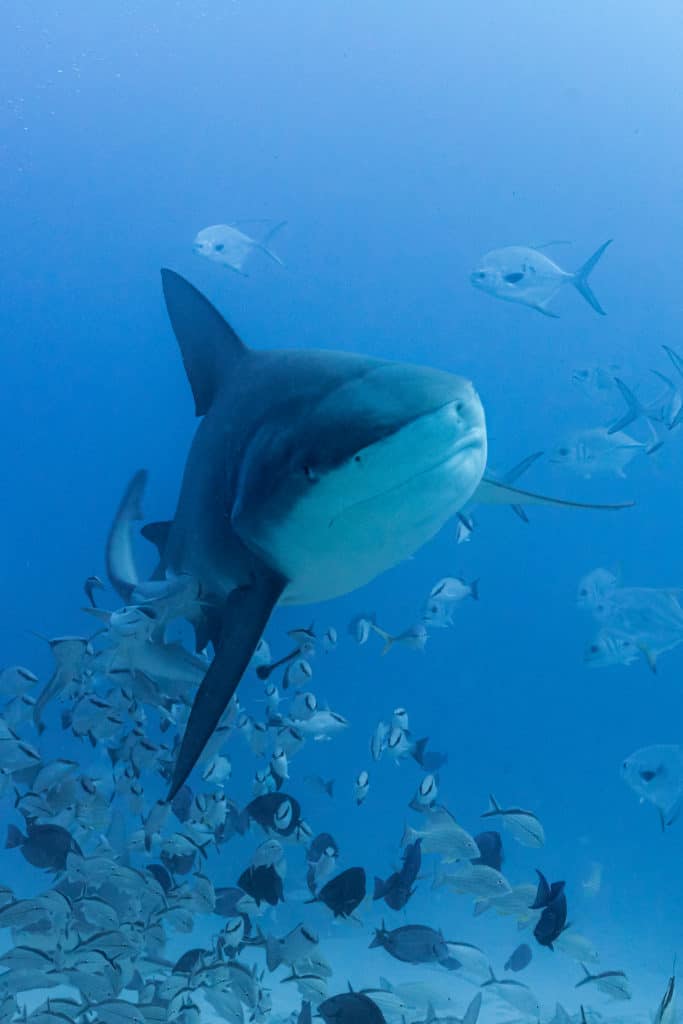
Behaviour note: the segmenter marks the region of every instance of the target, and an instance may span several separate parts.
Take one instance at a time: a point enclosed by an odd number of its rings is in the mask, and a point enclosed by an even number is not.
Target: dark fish
[[[189,819],[191,811],[193,799],[193,795],[192,791],[188,785],[184,784],[174,798],[171,804],[171,809],[174,814],[181,823],[185,822]]]
[[[244,871],[238,881],[238,885],[244,892],[253,897],[259,907],[263,901],[275,907],[280,901],[284,901],[283,882],[273,865],[255,867],[251,866]]]
[[[426,772],[433,773],[439,771],[448,761],[448,753],[442,753],[434,751],[427,751],[426,748],[429,742],[429,737],[417,740],[411,753],[413,758]]]
[[[238,887],[220,887],[215,889],[216,900],[214,911],[216,915],[227,918],[236,917],[241,913],[239,906],[240,901],[244,898],[244,890]]]
[[[500,833],[496,831],[486,831],[475,836],[475,841],[480,852],[480,856],[470,862],[475,865],[484,865],[492,868],[498,871],[502,871],[502,865],[504,861],[504,856],[502,838]]]
[[[146,870],[151,874],[162,888],[167,895],[173,887],[173,881],[167,869],[161,864],[152,863],[146,866]]]
[[[19,847],[25,859],[35,867],[57,872],[65,870],[68,853],[75,853],[82,857],[82,852],[77,842],[66,829],[58,825],[44,825],[28,822],[26,836],[14,825],[8,825],[6,845],[7,849]]]
[[[169,853],[162,849],[160,856],[164,865],[172,875],[188,875],[194,868],[197,855],[195,851],[185,854],[177,854]]]
[[[543,908],[542,913],[534,929],[534,935],[539,944],[553,949],[553,943],[567,927],[567,904],[564,881],[553,882],[550,886],[541,872],[537,870],[539,881],[536,898],[530,909],[538,909]]]
[[[366,877],[365,870],[361,867],[354,867],[344,871],[325,884],[319,892],[317,897],[306,902],[323,902],[333,913],[335,917],[347,917],[351,915],[366,896]]]
[[[383,899],[392,910],[401,910],[407,903],[414,891],[413,886],[419,873],[421,864],[421,839],[419,838],[405,848],[401,870],[392,874],[385,881],[376,876],[375,880],[373,900]]]
[[[187,951],[177,960],[172,969],[172,973],[190,974],[199,966],[202,964],[206,950],[199,948],[195,948]]]
[[[521,971],[528,966],[532,959],[532,949],[526,944],[521,944],[515,949],[506,962],[504,966],[504,970],[511,970],[515,972]]]
[[[281,835],[288,836],[294,833],[301,823],[301,808],[299,803],[293,798],[282,792],[263,794],[250,802],[244,810],[247,815],[267,832],[274,831]],[[291,809],[291,813],[288,812],[287,804]]]
[[[318,1015],[328,1024],[386,1024],[385,1018],[377,1005],[367,996],[359,992],[347,992],[328,998],[318,1006]]]
[[[297,1024],[312,1024],[312,1018],[311,1003],[303,1000],[301,1010],[297,1019]]]
[[[442,963],[449,960],[448,946],[441,932],[425,925],[405,925],[392,930],[386,930],[384,924],[377,930],[369,948],[382,947],[397,960],[407,963]]]
[[[324,832],[315,837],[311,842],[307,850],[306,858],[309,863],[316,864],[323,855],[332,856],[336,857],[339,853],[339,848],[337,842],[331,834]]]

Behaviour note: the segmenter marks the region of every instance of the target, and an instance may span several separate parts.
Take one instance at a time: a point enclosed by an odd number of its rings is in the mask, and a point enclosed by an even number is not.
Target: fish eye
[[[318,475],[312,467],[306,464],[303,468],[306,476],[310,483],[317,483],[319,479]]]
[[[598,653],[599,651],[599,646],[595,644],[592,644],[589,649],[591,653]]]
[[[222,243],[217,243],[213,246],[216,252],[221,252],[225,249],[225,245]]]
[[[480,271],[475,273],[475,278],[481,280],[485,278],[486,277],[486,273],[482,271]]]
[[[588,592],[586,588],[582,588],[579,593],[581,594],[579,595],[583,597],[587,596]]]
[[[524,272],[514,272],[503,276],[505,281],[511,284],[515,284],[520,282],[524,276]]]
[[[360,454],[356,454],[354,457],[354,461],[359,464],[362,460]]]
[[[563,447],[558,449],[558,454],[562,456],[567,456],[569,453],[569,449],[565,447]]]
[[[639,773],[643,781],[648,783],[656,777],[657,773],[651,770],[643,770]]]

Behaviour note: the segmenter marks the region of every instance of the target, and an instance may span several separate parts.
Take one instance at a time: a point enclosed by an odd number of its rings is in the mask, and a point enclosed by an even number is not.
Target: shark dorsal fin
[[[163,269],[161,273],[164,296],[170,320],[180,348],[184,366],[194,395],[196,416],[202,416],[208,411],[223,381],[248,349],[211,303],[183,277],[168,269]]]

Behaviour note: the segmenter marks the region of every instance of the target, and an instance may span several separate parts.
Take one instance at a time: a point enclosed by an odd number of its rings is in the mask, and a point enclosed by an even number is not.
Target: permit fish
[[[282,266],[282,262],[269,247],[276,234],[287,224],[285,220],[267,228],[258,241],[239,229],[238,224],[245,227],[254,222],[240,222],[213,225],[200,230],[195,237],[192,247],[195,253],[247,277],[244,269],[245,265],[254,252],[260,252]]]
[[[610,239],[601,245],[576,272],[567,272],[537,248],[515,246],[489,251],[481,260],[470,276],[472,286],[502,300],[525,305],[550,317],[558,317],[549,308],[550,303],[563,286],[572,284],[591,307],[602,316],[606,314],[588,283],[589,276],[612,240]]]
[[[482,814],[481,818],[500,817],[504,826],[521,845],[536,848],[542,847],[545,843],[545,834],[542,824],[533,812],[517,807],[503,809],[497,802],[494,796],[489,794],[490,809]]]
[[[487,440],[484,410],[471,382],[447,372],[344,353],[308,350],[250,350],[205,297],[180,275],[165,269],[161,275],[167,308],[192,389],[199,425],[186,464],[174,520],[145,526],[142,533],[158,547],[159,563],[153,577],[186,576],[198,582],[202,598],[194,625],[199,638],[214,645],[214,658],[198,688],[175,762],[168,795],[171,800],[187,778],[230,701],[253,654],[275,605],[313,603],[351,592],[416,552],[469,502],[574,506],[486,479]],[[399,529],[385,530],[388,521],[402,524]]]
[[[683,804],[683,746],[668,744],[660,744],[641,748],[624,760],[621,767],[621,777],[642,801],[651,802],[658,810],[662,831],[675,822]]]
[[[497,979],[494,973],[490,969],[490,976],[488,980],[482,983],[482,987],[512,1006],[524,1016],[539,1020],[540,1016],[540,1007],[538,999],[533,991],[523,983],[509,979]]]
[[[582,965],[585,976],[574,986],[577,988],[589,984],[593,985],[606,995],[616,1000],[630,1000],[632,995],[626,974],[619,970],[607,971],[591,974],[586,967]]]
[[[559,465],[585,479],[601,475],[626,478],[626,468],[638,454],[652,454],[656,450],[652,445],[639,441],[622,431],[611,432],[605,428],[590,428],[577,431],[560,443],[552,452],[549,457],[552,463]]]

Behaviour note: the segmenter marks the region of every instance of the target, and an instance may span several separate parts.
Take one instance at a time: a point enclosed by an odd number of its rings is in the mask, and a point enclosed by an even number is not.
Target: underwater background
[[[487,412],[490,468],[503,471],[534,451],[551,452],[571,431],[609,424],[615,410],[591,399],[571,381],[577,368],[616,365],[630,385],[651,392],[650,369],[672,372],[661,344],[680,351],[683,79],[680,61],[683,12],[678,4],[498,2],[494,4],[285,2],[28,3],[4,0],[0,14],[3,83],[0,110],[2,413],[3,456],[0,465],[3,582],[0,665],[24,664],[46,681],[51,652],[37,636],[93,633],[93,622],[82,614],[84,578],[104,571],[104,541],[125,483],[139,466],[150,469],[145,518],[170,517],[195,424],[191,395],[161,296],[159,268],[168,265],[200,287],[250,346],[335,348],[440,367],[472,379]],[[314,660],[316,697],[349,719],[350,728],[327,743],[310,743],[291,761],[291,785],[314,829],[335,835],[346,867],[363,863],[370,879],[396,867],[410,800],[422,776],[414,762],[372,764],[368,743],[377,723],[399,705],[408,708],[412,732],[449,757],[439,774],[439,795],[471,833],[479,831],[491,791],[502,804],[533,809],[545,826],[546,847],[528,851],[504,836],[506,878],[534,882],[536,868],[567,883],[570,922],[600,951],[600,969],[626,970],[634,993],[630,1004],[574,991],[582,970],[574,960],[538,947],[524,975],[549,1017],[557,999],[573,1014],[582,1000],[609,1019],[643,1018],[655,1010],[681,942],[683,822],[662,833],[654,807],[641,805],[620,776],[621,761],[639,747],[682,742],[681,648],[662,655],[654,674],[644,658],[628,666],[592,668],[582,658],[596,625],[576,605],[578,579],[599,565],[612,569],[627,586],[678,587],[683,581],[680,433],[672,431],[659,451],[630,463],[625,476],[583,478],[540,458],[523,481],[532,489],[583,502],[636,502],[620,514],[531,508],[527,525],[504,507],[480,509],[470,543],[456,545],[455,521],[411,559],[355,593],[317,607],[276,610],[265,634],[276,657],[287,650],[286,629],[336,626],[339,648]],[[366,946],[380,920],[424,922],[485,949],[497,973],[516,945],[530,937],[506,917],[472,915],[471,900],[432,888],[429,867],[404,915],[361,907],[365,929],[314,915],[324,949],[339,949],[333,991],[424,974]],[[559,320],[479,293],[468,278],[483,253],[504,246],[569,240],[552,257],[573,271],[607,238],[615,239],[590,281],[608,315],[598,317],[573,289],[564,289],[553,306]],[[354,615],[373,610],[384,629],[397,633],[418,620],[430,588],[444,575],[479,580],[480,600],[459,603],[452,628],[431,630],[424,651],[356,644],[345,628]],[[246,278],[194,254],[191,241],[205,225],[244,220],[288,221],[272,246],[285,266],[255,256]],[[57,706],[48,708],[40,755],[98,759],[89,746],[62,731]],[[52,882],[9,848],[0,855],[0,875],[22,897],[44,890]],[[233,770],[225,792],[241,806],[250,799],[255,757],[237,736],[227,747]],[[234,885],[248,858],[237,841],[211,853],[206,870],[216,885]],[[283,905],[267,926],[280,935],[301,920],[301,907]],[[240,702],[256,714],[263,687],[252,671],[240,687]],[[303,785],[309,773],[337,780],[334,800]],[[352,785],[362,768],[372,773],[369,798],[357,808]],[[481,1019],[515,1019],[515,1011],[485,1000]],[[274,1007],[294,1008],[293,993],[271,979]],[[449,975],[461,1011],[475,990]],[[2,821],[20,823],[9,790],[2,802]],[[599,892],[582,888],[596,863],[603,867]],[[153,550],[141,541],[140,562],[153,569]],[[21,734],[38,744],[30,723]]]

